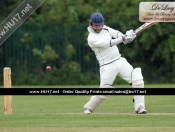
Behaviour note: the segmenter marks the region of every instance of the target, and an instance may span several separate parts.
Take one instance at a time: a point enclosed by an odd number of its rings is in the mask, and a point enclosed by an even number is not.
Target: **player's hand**
[[[125,35],[130,36],[135,36],[134,30],[132,29],[128,31],[127,30]]]
[[[130,31],[127,31],[125,35],[123,37],[123,43],[126,44],[131,42],[135,39],[136,35],[135,35],[133,30],[128,30]]]

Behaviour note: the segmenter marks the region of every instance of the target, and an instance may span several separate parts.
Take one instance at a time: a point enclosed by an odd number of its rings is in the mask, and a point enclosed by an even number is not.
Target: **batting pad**
[[[102,101],[106,100],[108,97],[109,96],[101,95],[94,95],[92,96],[91,96],[90,100],[84,105],[84,109],[88,109],[92,112],[100,105]]]
[[[141,68],[135,68],[132,72],[132,87],[135,88],[144,88],[144,84],[143,77],[141,72]]]
[[[136,95],[132,96],[134,97],[134,108],[136,112],[140,107],[143,107],[145,110],[145,104],[144,95]]]
[[[141,72],[141,68],[135,68],[132,72],[132,87],[135,88],[144,88],[144,84],[143,77]],[[134,108],[136,112],[140,107],[143,107],[145,110],[145,104],[144,95],[134,95]]]

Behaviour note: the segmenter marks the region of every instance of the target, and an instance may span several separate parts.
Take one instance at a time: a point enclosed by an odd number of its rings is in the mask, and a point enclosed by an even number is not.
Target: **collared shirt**
[[[88,43],[91,48],[94,52],[98,61],[100,66],[102,66],[106,64],[110,63],[120,58],[121,56],[121,54],[120,54],[117,46],[116,45],[111,47],[110,42],[111,39],[114,38],[118,38],[122,36],[123,35],[120,31],[116,30],[113,29],[105,25],[104,25],[102,30],[98,33],[94,32],[94,31],[89,25],[88,29],[89,33],[88,38]]]

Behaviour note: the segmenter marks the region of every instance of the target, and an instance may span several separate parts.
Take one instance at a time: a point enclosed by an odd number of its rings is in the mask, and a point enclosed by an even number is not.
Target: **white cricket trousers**
[[[100,87],[102,87],[102,86],[107,84],[108,85],[113,85],[114,82],[116,78],[116,76],[122,77],[121,78],[129,83],[131,83],[131,75],[133,68],[128,62],[125,58],[121,57],[119,57],[121,58],[111,63],[100,67]]]

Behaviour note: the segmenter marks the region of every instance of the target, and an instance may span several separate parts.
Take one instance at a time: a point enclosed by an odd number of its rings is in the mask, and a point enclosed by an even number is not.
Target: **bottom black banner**
[[[81,88],[52,88],[54,89],[48,88],[0,88],[0,95],[175,95],[175,89],[173,88],[135,88],[137,89],[133,88],[129,89],[123,88],[117,88],[113,89],[109,88],[102,89],[98,88],[93,89],[85,88],[87,89]]]

